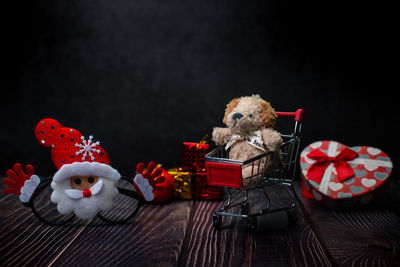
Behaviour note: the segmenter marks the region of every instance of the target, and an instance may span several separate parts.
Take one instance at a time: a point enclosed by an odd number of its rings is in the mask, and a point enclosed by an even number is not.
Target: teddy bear
[[[212,140],[218,145],[225,145],[225,150],[229,150],[229,158],[234,160],[245,161],[263,153],[270,152],[278,152],[282,143],[282,139],[281,134],[274,129],[276,122],[277,116],[273,108],[270,103],[264,100],[258,94],[250,96],[245,96],[233,99],[226,106],[223,122],[227,128],[215,127],[212,133]],[[247,186],[259,183],[262,179],[262,175],[248,179],[254,172],[254,166],[250,163],[242,167],[243,186]],[[267,168],[275,164],[271,160],[278,161],[270,156],[265,163],[265,158],[261,159],[260,166],[267,164]]]

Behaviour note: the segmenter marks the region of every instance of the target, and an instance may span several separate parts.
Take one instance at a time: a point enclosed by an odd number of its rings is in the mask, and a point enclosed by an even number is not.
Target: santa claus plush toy
[[[72,212],[78,217],[84,219],[88,219],[96,216],[99,211],[107,211],[113,208],[113,200],[118,194],[118,190],[115,185],[121,177],[118,171],[111,167],[109,158],[106,152],[100,145],[99,141],[94,142],[91,135],[87,139],[78,131],[72,128],[64,127],[54,119],[43,119],[37,125],[35,131],[36,137],[40,144],[51,149],[51,157],[58,170],[55,174],[51,186],[53,190],[51,197],[51,201],[57,205],[57,210],[62,214],[69,214]]]
[[[100,211],[110,211],[113,207],[114,199],[119,193],[116,183],[121,179],[120,173],[110,166],[110,161],[106,152],[100,145],[99,141],[94,141],[92,136],[86,138],[76,129],[64,127],[55,119],[45,118],[38,123],[35,130],[36,137],[40,144],[51,149],[51,157],[58,171],[54,175],[51,184],[53,191],[51,195],[51,201],[57,205],[57,209],[60,214],[67,215],[73,213],[81,219],[89,219],[95,217]],[[148,169],[144,170],[144,164],[138,164],[138,173],[133,181],[139,196],[143,197],[148,201],[161,201],[166,200],[172,196],[173,191],[170,187],[174,185],[171,177],[166,177],[160,168],[155,168],[155,163],[151,162]],[[5,194],[15,193],[19,195],[20,200],[25,203],[30,201],[40,181],[39,177],[34,174],[33,166],[29,165],[26,168],[27,174],[24,173],[21,164],[14,164],[14,170],[7,170],[7,177],[3,182],[10,187],[5,188]]]

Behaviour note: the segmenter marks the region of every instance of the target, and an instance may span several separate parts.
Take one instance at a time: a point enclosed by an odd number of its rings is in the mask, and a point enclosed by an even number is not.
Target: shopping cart
[[[296,224],[297,220],[295,193],[292,186],[292,182],[295,176],[297,159],[299,150],[301,126],[305,116],[305,109],[299,109],[295,112],[275,112],[279,117],[294,117],[294,131],[290,134],[281,134],[283,142],[279,151],[265,153],[244,161],[229,159],[229,149],[225,151],[225,146],[219,146],[206,155],[206,160],[207,182],[210,185],[226,187],[226,201],[220,210],[213,213],[213,226],[220,229],[222,222],[222,216],[232,216],[246,219],[249,231],[254,231],[257,227],[257,217],[260,216],[277,212],[287,212],[289,224]],[[255,212],[251,212],[250,202],[248,196],[248,191],[256,189],[260,189],[271,185],[279,185],[284,186],[291,191],[292,200],[289,204],[282,207],[274,208],[270,208],[270,199],[267,192],[263,190],[266,201],[266,207],[259,209]],[[232,190],[238,191],[244,197],[239,201],[232,204]],[[242,177],[242,168],[251,166],[251,174],[246,177]],[[240,211],[234,208],[240,205]]]

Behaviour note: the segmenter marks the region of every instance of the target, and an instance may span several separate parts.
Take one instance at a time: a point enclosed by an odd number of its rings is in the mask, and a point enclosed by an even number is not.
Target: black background
[[[393,37],[399,32],[394,30],[392,7],[374,4],[331,1],[142,1],[135,0],[115,1],[75,1],[34,1],[3,3],[2,28],[3,76],[0,109],[1,131],[0,171],[4,173],[15,162],[34,165],[38,174],[51,176],[56,170],[50,158],[50,151],[39,145],[34,136],[35,125],[42,117],[56,118],[62,125],[78,129],[85,136],[93,134],[110,156],[112,166],[125,175],[134,176],[136,163],[154,160],[167,168],[180,165],[181,142],[199,140],[216,126],[221,126],[225,106],[232,98],[258,93],[280,111],[293,111],[301,107],[308,111],[302,134],[302,147],[318,140],[334,139],[350,146],[367,145],[382,148],[392,159],[396,169],[399,159],[396,127],[399,123],[396,91],[391,65],[393,60]],[[393,183],[398,177],[393,175]]]

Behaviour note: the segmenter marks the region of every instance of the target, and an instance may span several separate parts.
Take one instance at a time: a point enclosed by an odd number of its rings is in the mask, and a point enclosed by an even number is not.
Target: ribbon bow
[[[242,140],[246,140],[247,143],[265,152],[266,152],[264,146],[263,147],[263,142],[262,135],[260,130],[256,131],[255,131],[245,136],[243,136],[236,134],[233,135],[228,143],[226,144],[225,149],[226,150],[227,150],[236,142]]]
[[[357,157],[358,153],[346,147],[337,155],[333,157],[331,157],[326,154],[318,149],[313,150],[307,154],[307,157],[316,160],[310,167],[307,174],[308,178],[318,183],[320,183],[325,171],[329,164],[333,163],[337,173],[337,177],[339,182],[341,182],[353,176],[354,174],[352,167],[346,162]]]

